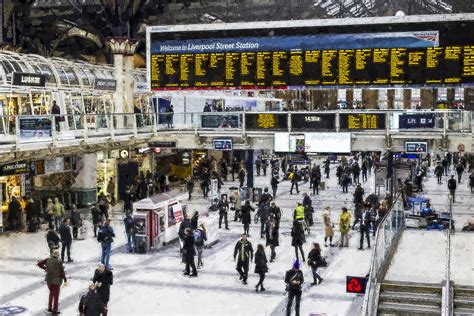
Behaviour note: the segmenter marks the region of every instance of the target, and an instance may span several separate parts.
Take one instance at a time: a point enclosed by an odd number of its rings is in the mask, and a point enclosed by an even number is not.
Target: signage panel
[[[311,153],[351,153],[351,133],[342,133],[305,133],[305,144],[306,152]]]
[[[204,128],[239,128],[239,115],[220,115],[216,114],[210,115],[206,114],[201,116],[201,127]]]
[[[434,128],[435,126],[436,117],[435,114],[429,113],[421,113],[417,114],[403,114],[399,116],[399,129],[422,128]]]
[[[99,90],[115,91],[116,89],[116,80],[114,79],[104,79],[96,78],[94,84],[94,89]]]
[[[0,176],[14,175],[21,174],[28,174],[30,171],[30,164],[26,162],[12,162],[14,163],[5,164],[0,166]]]
[[[177,142],[175,141],[167,141],[169,142],[163,141],[155,141],[157,142],[152,142],[148,143],[148,147],[168,148],[174,148],[177,146]]]
[[[216,150],[227,150],[231,151],[233,148],[233,144],[231,139],[216,139],[214,140],[213,141],[213,148]]]
[[[386,129],[386,124],[385,113],[342,113],[339,115],[340,123],[340,130],[369,130]]]
[[[292,130],[298,131],[319,130],[326,130],[324,131],[336,130],[336,114],[332,113],[320,114],[314,114],[310,113],[306,114],[300,113],[291,113],[291,122]]]
[[[44,74],[29,73],[17,72],[13,72],[12,81],[12,85],[22,86],[41,87],[45,87],[46,81],[46,75]]]
[[[24,116],[19,116],[19,138],[20,142],[50,141],[52,140],[52,122],[51,118],[44,117]]]
[[[406,142],[405,145],[405,152],[408,153],[418,153],[416,154],[427,153],[428,151],[428,146],[427,142]]]
[[[288,118],[287,114],[275,113],[260,113],[256,114],[245,113],[245,124],[247,130],[288,130]]]

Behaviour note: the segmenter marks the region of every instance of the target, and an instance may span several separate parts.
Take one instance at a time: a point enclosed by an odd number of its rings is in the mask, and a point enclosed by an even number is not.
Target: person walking
[[[21,226],[21,214],[22,216],[21,206],[17,198],[18,197],[16,197],[12,195],[10,203],[8,205],[8,219],[7,217],[8,224],[8,228],[13,231],[17,231],[20,230]]]
[[[27,204],[25,208],[26,215],[26,219],[28,224],[28,231],[31,232],[36,232],[39,227],[40,223],[40,211],[39,206],[33,198],[34,197],[30,197]]]
[[[474,189],[474,170],[473,170],[469,177],[469,181],[470,191],[472,193]]]
[[[302,285],[304,282],[304,277],[302,272],[300,269],[300,264],[297,259],[293,264],[292,269],[288,270],[285,275],[284,279],[287,286],[288,298],[287,306],[286,311],[286,315],[289,316],[291,315],[292,306],[293,304],[293,300],[295,300],[295,315],[298,316],[300,315],[300,304],[302,292]]]
[[[328,157],[325,162],[324,169],[325,175],[326,173],[326,178],[329,179],[330,171],[330,162],[329,157]]]
[[[269,220],[266,227],[266,246],[270,246],[271,252],[270,262],[272,262],[276,258],[276,254],[275,249],[279,244],[279,224],[276,219],[275,215],[272,213],[270,216]]]
[[[218,205],[219,211],[219,228],[221,228],[222,222],[224,219],[225,229],[228,230],[229,230],[228,223],[228,216],[229,204],[227,199],[227,195],[223,195],[221,200],[220,200]]]
[[[312,205],[312,201],[310,197],[309,197],[307,193],[303,193],[303,199],[302,204],[304,208],[305,220],[305,222],[308,227],[313,226],[314,222],[313,217],[314,209]]]
[[[363,250],[363,247],[364,237],[366,238],[368,246],[369,249],[370,247],[370,239],[369,232],[372,220],[371,218],[371,214],[370,207],[369,208],[368,206],[362,214],[362,220],[360,226],[360,245],[359,250]]]
[[[303,249],[303,245],[306,241],[305,239],[304,230],[300,221],[296,220],[294,220],[292,230],[291,229],[292,245],[295,250],[296,260],[299,260],[299,257],[298,248],[300,252],[302,257],[302,261],[305,261],[305,258]]]
[[[49,224],[49,229],[46,235],[46,239],[48,246],[50,250],[50,255],[54,250],[58,250],[59,252],[59,244],[61,240],[59,234],[55,231],[54,226],[53,224]]]
[[[94,205],[90,207],[91,212],[92,220],[94,235],[94,237],[97,237],[97,232],[98,228],[101,223],[101,215],[98,207],[96,206],[98,205]]]
[[[273,200],[270,205],[270,207],[269,212],[270,216],[274,216],[276,222],[278,226],[279,226],[282,214],[281,215],[281,210],[276,204]]]
[[[259,285],[260,287],[260,291],[265,291],[263,284],[264,278],[265,280],[265,275],[268,271],[267,260],[263,245],[258,243],[257,248],[257,249],[254,256],[255,258],[255,271],[253,271],[259,275],[259,281],[255,287],[257,292],[259,291]]]
[[[136,234],[137,229],[135,220],[132,216],[132,212],[131,211],[127,211],[125,218],[123,219],[125,230],[125,231],[127,238],[127,249],[129,253],[132,253],[134,249],[136,246],[134,243],[134,238]]]
[[[61,249],[61,259],[64,264],[64,259],[65,249],[67,253],[68,261],[66,262],[70,263],[74,261],[71,258],[71,254],[70,254],[72,242],[72,237],[70,223],[70,219],[68,218],[64,218],[63,222],[59,228],[59,233],[61,237],[62,248]]]
[[[238,174],[239,170],[239,166],[240,164],[237,158],[238,157],[234,157],[233,161],[232,162],[232,166],[231,170],[232,176],[232,181],[235,181],[235,174]]]
[[[368,168],[368,164],[367,160],[363,159],[365,160],[362,163],[361,172],[362,170],[362,178],[363,182],[366,182],[367,180]]]
[[[194,187],[194,182],[191,175],[187,178],[186,185],[186,189],[188,193],[188,200],[191,200],[192,198],[192,194]]]
[[[359,178],[360,176],[360,168],[358,162],[354,162],[352,166],[352,171],[351,169],[353,176],[354,182],[355,184],[359,184],[360,182]]]
[[[104,311],[103,316],[107,316],[108,308],[108,303],[110,299],[110,286],[113,285],[113,275],[112,271],[106,268],[104,264],[99,263],[97,268],[94,273],[92,280],[96,287],[97,292],[103,304]]]
[[[67,279],[65,274],[63,265],[61,261],[59,261],[59,250],[54,250],[49,258],[37,262],[37,266],[47,272],[46,273],[45,280],[49,290],[48,311],[54,315],[60,314],[59,309],[59,303],[60,287],[64,281],[65,285],[67,283]]]
[[[63,220],[65,213],[64,205],[61,203],[60,203],[58,198],[56,196],[54,199],[53,214],[54,212],[55,226],[57,231]]]
[[[343,191],[343,193],[348,193],[348,188],[350,184],[351,180],[349,174],[344,172],[342,175],[341,180],[341,184]]]
[[[257,176],[260,176],[261,172],[261,165],[262,165],[260,156],[256,159],[255,164],[256,168]]]
[[[79,304],[79,311],[81,316],[94,316],[107,315],[105,310],[103,301],[98,293],[98,287],[94,284],[90,284],[87,293],[81,297]]]
[[[363,203],[363,197],[365,193],[363,188],[362,188],[360,183],[358,183],[353,195],[354,199],[353,200],[354,204],[361,203]]]
[[[318,165],[315,169],[314,167],[311,176],[311,184],[313,191],[313,195],[319,195],[319,188],[321,179],[321,175],[320,170]]]
[[[79,228],[81,228],[83,226],[83,222],[81,216],[81,215],[78,210],[76,205],[74,204],[73,203],[70,215],[70,222],[72,226],[72,228],[73,238],[76,239],[78,238],[78,234]]]
[[[243,187],[245,179],[245,170],[242,168],[241,168],[238,174],[239,182],[239,186],[242,187]]]
[[[97,240],[101,243],[102,251],[101,259],[101,263],[104,264],[107,269],[112,270],[111,266],[109,264],[113,239],[115,236],[114,230],[113,229],[110,225],[110,219],[106,219],[104,225],[100,227],[97,236]]]
[[[233,259],[234,257],[234,263],[237,259],[237,264],[236,269],[240,276],[239,278],[245,286],[247,283],[248,274],[249,266],[249,260],[252,261],[253,259],[253,250],[251,242],[247,240],[247,234],[242,234],[240,240],[236,244],[234,250]]]
[[[53,100],[52,108],[51,109],[51,113],[54,117],[55,127],[56,132],[59,132],[60,130],[60,121],[62,120],[62,116],[60,116],[61,112],[61,110],[59,106],[56,102],[56,100]]]
[[[451,177],[448,181],[448,187],[450,194],[452,197],[453,204],[455,201],[455,193],[457,186],[455,178],[454,180],[454,175],[451,175]]]
[[[464,171],[464,167],[462,163],[459,163],[456,167],[456,171],[458,178],[458,183],[462,183],[461,182],[462,175]]]
[[[262,163],[262,166],[263,176],[266,176],[267,172],[268,164],[268,160],[264,158],[261,159]]]
[[[195,254],[194,235],[189,228],[186,228],[184,232],[185,236],[184,237],[183,247],[183,251],[185,263],[185,270],[184,275],[186,275],[192,277],[197,277],[197,271],[194,259]],[[192,269],[192,274],[190,270],[190,269]]]
[[[296,171],[290,171],[288,178],[291,182],[290,194],[292,195],[293,193],[293,188],[296,188],[296,192],[297,194],[299,193],[298,182],[298,177],[299,177]]]
[[[275,200],[279,182],[276,176],[274,174],[271,179],[271,183],[270,183],[272,188],[273,196],[273,200]]]
[[[444,170],[441,164],[439,163],[438,163],[434,170],[434,172],[437,178],[437,182],[438,184],[442,184],[442,178]]]
[[[330,212],[330,211],[329,207],[326,207],[323,212],[323,221],[325,232],[324,242],[324,246],[327,247],[327,241],[329,238],[329,246],[333,246],[332,242],[334,234],[333,225],[331,221]]]
[[[193,231],[194,237],[194,245],[195,245],[198,258],[197,263],[197,269],[199,269],[203,266],[202,255],[205,241],[207,241],[207,232],[205,227],[203,223],[201,223],[197,229]]]
[[[249,232],[249,227],[252,221],[251,214],[254,210],[254,208],[250,205],[250,201],[248,200],[246,200],[244,205],[241,208],[241,217],[242,223],[244,227],[244,234],[249,237],[250,237]]]
[[[322,261],[321,253],[321,249],[319,243],[313,243],[313,247],[309,253],[308,256],[308,264],[311,268],[313,277],[313,281],[312,285],[317,285],[319,280],[319,284],[322,283],[323,279],[317,272],[317,270],[320,265],[321,259]]]
[[[342,213],[340,214],[339,221],[339,230],[341,234],[341,240],[339,246],[340,247],[348,247],[348,235],[350,228],[350,224],[351,216],[346,207],[342,207]]]

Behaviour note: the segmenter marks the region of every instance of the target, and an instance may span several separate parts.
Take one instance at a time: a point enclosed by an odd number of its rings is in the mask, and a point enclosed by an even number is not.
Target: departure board
[[[385,113],[356,113],[348,114],[340,113],[340,130],[366,130],[385,129],[386,126],[385,121]]]
[[[336,130],[336,114],[332,113],[317,113],[319,114],[311,113],[292,113],[291,118],[291,127],[293,131],[310,131],[314,130],[319,131],[331,131]]]
[[[247,130],[287,130],[288,126],[288,118],[287,114],[275,113],[263,113],[255,114],[245,113],[245,126]]]

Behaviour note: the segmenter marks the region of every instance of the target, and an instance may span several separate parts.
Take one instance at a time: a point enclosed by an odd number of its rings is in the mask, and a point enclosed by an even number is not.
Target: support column
[[[253,170],[254,162],[254,154],[253,150],[246,150],[245,157],[246,170],[247,178],[247,188],[253,188],[254,184],[254,168]]]
[[[88,203],[92,203],[96,202],[97,198],[97,186],[96,182],[97,170],[97,154],[93,153],[94,154],[85,154],[78,159],[77,165],[78,175],[76,176],[74,184],[71,187],[72,192],[77,196],[76,200],[79,207],[84,207],[88,205]]]
[[[387,92],[387,109],[394,109],[394,102],[395,90],[393,89],[388,89]]]
[[[133,55],[139,43],[138,41],[130,38],[109,38],[106,43],[114,56],[114,71],[116,82],[116,90],[113,97],[114,101],[114,106],[112,111],[115,113],[133,113],[133,96],[134,90],[133,79],[130,72],[133,67]],[[134,120],[124,120],[124,116],[118,116],[116,119],[116,128],[123,128],[125,125],[132,126]]]
[[[411,89],[404,89],[403,96],[404,97],[403,102],[403,108],[406,109],[410,109],[411,107]]]

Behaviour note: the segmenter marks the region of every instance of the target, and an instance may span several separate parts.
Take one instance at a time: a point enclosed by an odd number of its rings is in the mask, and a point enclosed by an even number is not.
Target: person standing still
[[[319,244],[317,243],[313,243],[313,247],[310,251],[308,255],[308,264],[311,268],[313,277],[313,281],[312,285],[317,285],[318,283],[319,280],[319,284],[322,283],[323,279],[317,272],[317,270],[319,266],[322,259],[321,258],[321,249]]]
[[[259,285],[260,287],[260,291],[265,291],[263,284],[264,278],[265,280],[265,275],[268,271],[267,260],[264,248],[262,244],[258,244],[257,249],[255,253],[255,271],[259,276],[259,281],[255,287],[255,288],[258,293],[259,289]]]
[[[271,184],[273,195],[273,200],[275,200],[279,182],[276,176],[272,176],[271,180]]]
[[[185,270],[184,275],[187,275],[193,277],[197,277],[197,271],[194,259],[196,252],[195,254],[194,236],[191,232],[191,228],[186,228],[184,232],[185,236],[184,237],[183,248],[184,260],[186,265],[185,266]],[[191,274],[190,268],[192,269],[192,273]]]
[[[192,178],[192,176],[189,176],[186,182],[186,189],[188,192],[188,200],[191,200],[192,198],[192,194],[194,187],[194,182]]]
[[[62,262],[58,260],[59,256],[59,250],[55,250],[51,252],[51,257],[38,262],[37,266],[47,272],[46,273],[45,280],[47,284],[49,290],[48,311],[54,315],[60,314],[59,309],[59,303],[60,287],[63,281],[66,285],[67,280]]]
[[[241,220],[244,227],[244,234],[249,237],[250,237],[249,232],[249,227],[251,223],[251,212],[255,211],[254,210],[254,209],[251,205],[249,200],[246,200],[244,205],[241,208]]]
[[[56,100],[53,100],[53,106],[52,104],[51,114],[54,115],[55,129],[58,133],[60,130],[60,125],[61,115],[60,117],[61,111],[59,105],[57,105]]]
[[[339,228],[341,235],[341,239],[339,247],[348,247],[348,234],[350,230],[350,224],[351,216],[347,209],[348,208],[342,207],[342,212],[339,219]]]
[[[97,292],[101,300],[104,305],[104,312],[103,316],[107,316],[108,307],[108,303],[110,298],[110,287],[113,283],[113,275],[112,271],[108,270],[102,263],[99,263],[98,268],[95,270],[94,275],[92,280],[96,286]]]
[[[223,195],[221,200],[220,200],[218,205],[219,211],[219,228],[221,228],[222,222],[224,220],[225,229],[228,230],[229,230],[228,223],[228,216],[229,204],[227,199],[227,195]]]
[[[304,277],[302,272],[300,269],[300,264],[297,259],[293,264],[293,268],[287,271],[285,275],[285,283],[287,284],[288,298],[286,313],[287,316],[290,316],[292,307],[293,301],[296,297],[295,304],[295,315],[298,316],[300,315],[300,304],[302,292],[302,285],[304,282]]]
[[[62,248],[61,249],[61,259],[64,264],[64,257],[65,251],[66,249],[68,259],[67,263],[74,262],[71,258],[71,254],[70,254],[72,242],[72,237],[70,223],[70,219],[66,217],[63,221],[63,222],[59,228],[59,233],[61,237]]]
[[[451,177],[448,181],[448,187],[450,194],[452,197],[453,204],[455,201],[455,193],[457,186],[455,178],[454,180],[454,175],[451,175]]]
[[[58,198],[56,197],[55,196],[54,201],[53,210],[55,222],[55,227],[58,232],[59,228],[65,214],[64,204],[60,203]]]

